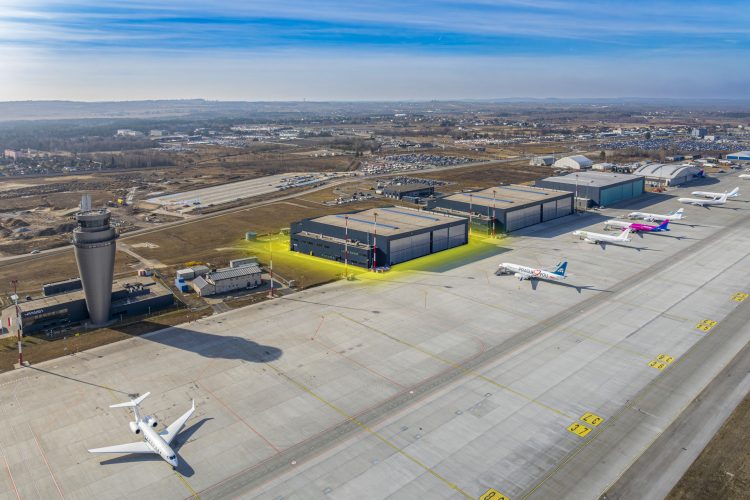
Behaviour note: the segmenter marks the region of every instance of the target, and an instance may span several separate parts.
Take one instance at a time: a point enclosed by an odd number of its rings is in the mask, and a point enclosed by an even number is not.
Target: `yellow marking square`
[[[601,417],[592,413],[587,412],[579,419],[584,422],[585,422],[594,426],[598,426],[600,423],[604,421],[605,420]]]
[[[669,364],[670,364],[674,361],[674,357],[665,354],[661,354],[656,357],[656,360]]]
[[[659,371],[664,370],[665,367],[666,369],[667,364],[659,361],[654,360],[649,363],[649,366],[656,369],[661,370]]]
[[[699,322],[701,324],[703,324],[709,326],[713,326],[717,324],[717,322],[713,320],[708,319],[704,319]]]
[[[739,293],[735,293],[732,297],[732,300],[739,302],[741,302],[748,298],[749,295],[747,293],[737,292]]]
[[[703,330],[701,331],[707,332],[709,331],[714,327],[712,326],[700,323],[696,325],[696,329]]]
[[[592,429],[576,422],[573,422],[567,429],[568,431],[577,435],[581,437],[585,437],[589,433],[590,433]]]
[[[480,496],[478,500],[510,500],[509,498],[498,491],[494,489],[490,488],[487,492]]]

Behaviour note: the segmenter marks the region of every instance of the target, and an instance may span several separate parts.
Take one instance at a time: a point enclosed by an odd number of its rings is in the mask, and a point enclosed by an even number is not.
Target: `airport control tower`
[[[81,210],[76,214],[77,228],[75,228],[72,242],[75,249],[75,255],[84,292],[86,304],[92,324],[101,325],[109,321],[116,246],[115,241],[118,236],[114,228],[110,227],[110,212],[106,209],[92,209],[90,197],[85,194],[81,202]]]

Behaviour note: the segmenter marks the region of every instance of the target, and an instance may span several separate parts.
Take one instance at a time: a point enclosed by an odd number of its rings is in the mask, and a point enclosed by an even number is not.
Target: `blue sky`
[[[650,1],[615,1],[567,2],[555,0],[380,1],[278,0],[273,2],[169,0],[119,2],[32,0],[0,0],[0,100],[59,98],[89,100],[194,97],[257,100],[316,99],[329,100],[530,97],[747,97],[750,84],[750,11],[747,2]]]

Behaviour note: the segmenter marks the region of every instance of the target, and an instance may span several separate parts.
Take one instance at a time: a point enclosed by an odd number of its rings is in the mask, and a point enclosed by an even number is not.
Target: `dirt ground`
[[[666,498],[670,500],[716,499],[729,500],[741,500],[750,498],[750,430],[750,393],[738,406],[729,418]]]
[[[412,175],[412,177],[419,177],[445,181],[454,183],[449,187],[453,190],[466,189],[482,189],[503,183],[522,183],[553,175],[553,170],[549,168],[529,166],[528,160],[509,163],[490,163],[486,165]]]

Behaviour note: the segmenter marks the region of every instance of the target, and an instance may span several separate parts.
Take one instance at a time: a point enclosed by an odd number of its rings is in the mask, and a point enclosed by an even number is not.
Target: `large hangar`
[[[498,232],[509,232],[571,214],[573,209],[573,194],[568,192],[523,185],[507,185],[494,187],[479,191],[458,193],[434,200],[427,206],[436,211],[467,217],[471,214],[472,224],[487,228],[488,232]]]
[[[352,213],[329,215],[312,219],[305,219],[291,225],[290,249],[294,251],[349,264],[365,268],[382,268],[465,244],[468,238],[468,220],[462,217],[402,207],[386,207]]]
[[[575,194],[580,199],[588,199],[592,205],[605,206],[641,196],[644,192],[644,181],[643,177],[628,174],[601,172],[580,172],[561,176],[550,177],[536,181],[536,186],[546,188],[568,191]]]

